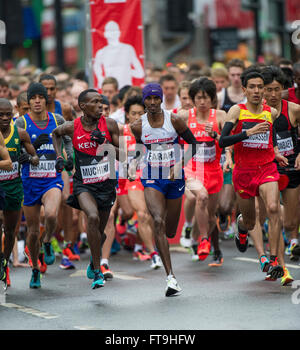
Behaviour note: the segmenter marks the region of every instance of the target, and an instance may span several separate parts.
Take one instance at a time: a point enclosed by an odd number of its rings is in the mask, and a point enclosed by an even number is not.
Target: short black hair
[[[208,77],[203,77],[199,79],[193,81],[189,90],[189,95],[193,102],[194,101],[196,94],[200,91],[204,92],[210,97],[211,101],[214,101],[216,97],[217,92],[216,85],[213,80],[206,78]]]
[[[143,101],[142,96],[138,95],[136,95],[127,99],[124,105],[124,109],[126,113],[130,113],[129,112],[131,106],[136,104],[142,106],[143,108],[145,107]]]
[[[80,105],[80,103],[85,102],[87,94],[91,92],[100,93],[97,90],[93,89],[87,89],[83,91],[79,94],[78,99],[78,105]]]
[[[271,84],[274,80],[276,81],[284,87],[287,79],[283,71],[279,67],[272,65],[264,68],[261,73],[263,76],[265,85]]]
[[[54,75],[48,74],[41,74],[40,79],[39,77],[39,82],[42,83],[42,81],[47,80],[53,80],[55,82],[55,86],[57,84],[56,77],[55,79]]]
[[[246,69],[241,75],[241,79],[242,85],[245,89],[247,86],[247,84],[250,79],[261,78],[263,81],[264,83],[264,78],[261,72],[262,71],[260,67],[256,65],[252,65]]]
[[[175,81],[177,84],[177,81],[175,77],[171,74],[164,74],[166,75],[162,75],[160,78],[159,83],[161,85],[166,81]]]

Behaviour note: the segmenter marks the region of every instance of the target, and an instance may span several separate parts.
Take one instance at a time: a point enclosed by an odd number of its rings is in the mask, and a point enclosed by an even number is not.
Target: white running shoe
[[[156,255],[153,255],[152,259],[151,268],[155,270],[163,266],[162,263],[162,262],[158,254],[154,254]]]
[[[182,290],[179,286],[177,282],[177,281],[174,276],[168,276],[167,279],[167,286],[165,292],[165,296],[167,297],[171,296],[180,295],[182,291]]]
[[[192,227],[190,227],[185,224],[184,224],[181,235],[180,239],[180,243],[182,247],[186,248],[190,248],[192,243],[191,235],[192,229]]]

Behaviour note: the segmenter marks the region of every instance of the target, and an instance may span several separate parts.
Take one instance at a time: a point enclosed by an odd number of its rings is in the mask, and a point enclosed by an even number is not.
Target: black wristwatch
[[[216,139],[218,135],[219,134],[215,131],[214,130],[214,135],[211,137],[214,139]]]

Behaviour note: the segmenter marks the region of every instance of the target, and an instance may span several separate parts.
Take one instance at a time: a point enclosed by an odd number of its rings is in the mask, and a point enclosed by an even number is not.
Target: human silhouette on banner
[[[132,78],[142,79],[145,75],[144,70],[136,54],[135,48],[131,45],[120,42],[120,36],[121,34],[119,26],[115,21],[110,21],[105,24],[104,36],[106,39],[108,44],[96,52],[93,66],[95,74],[97,78],[97,86],[100,90],[104,78],[110,76],[115,77],[118,81],[120,88],[126,85],[132,85]]]

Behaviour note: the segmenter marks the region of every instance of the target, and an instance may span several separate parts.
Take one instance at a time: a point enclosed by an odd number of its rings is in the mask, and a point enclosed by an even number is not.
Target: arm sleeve
[[[68,158],[73,158],[73,149],[72,140],[69,136],[65,135],[61,138],[63,138],[63,144]],[[65,123],[65,119],[60,115],[59,114],[55,114],[55,115],[57,122],[58,125],[61,125]]]
[[[234,125],[232,122],[225,122],[221,135],[219,142],[219,144],[221,148],[227,147],[242,141],[248,138],[246,131],[234,135],[230,135],[231,130],[233,129]]]
[[[195,155],[197,151],[197,147],[198,143],[195,137],[189,128],[188,128],[182,133],[178,135],[181,137],[188,145],[189,143],[189,149],[185,152],[184,156],[184,160],[185,166],[191,158]],[[190,151],[191,148],[191,153]]]

